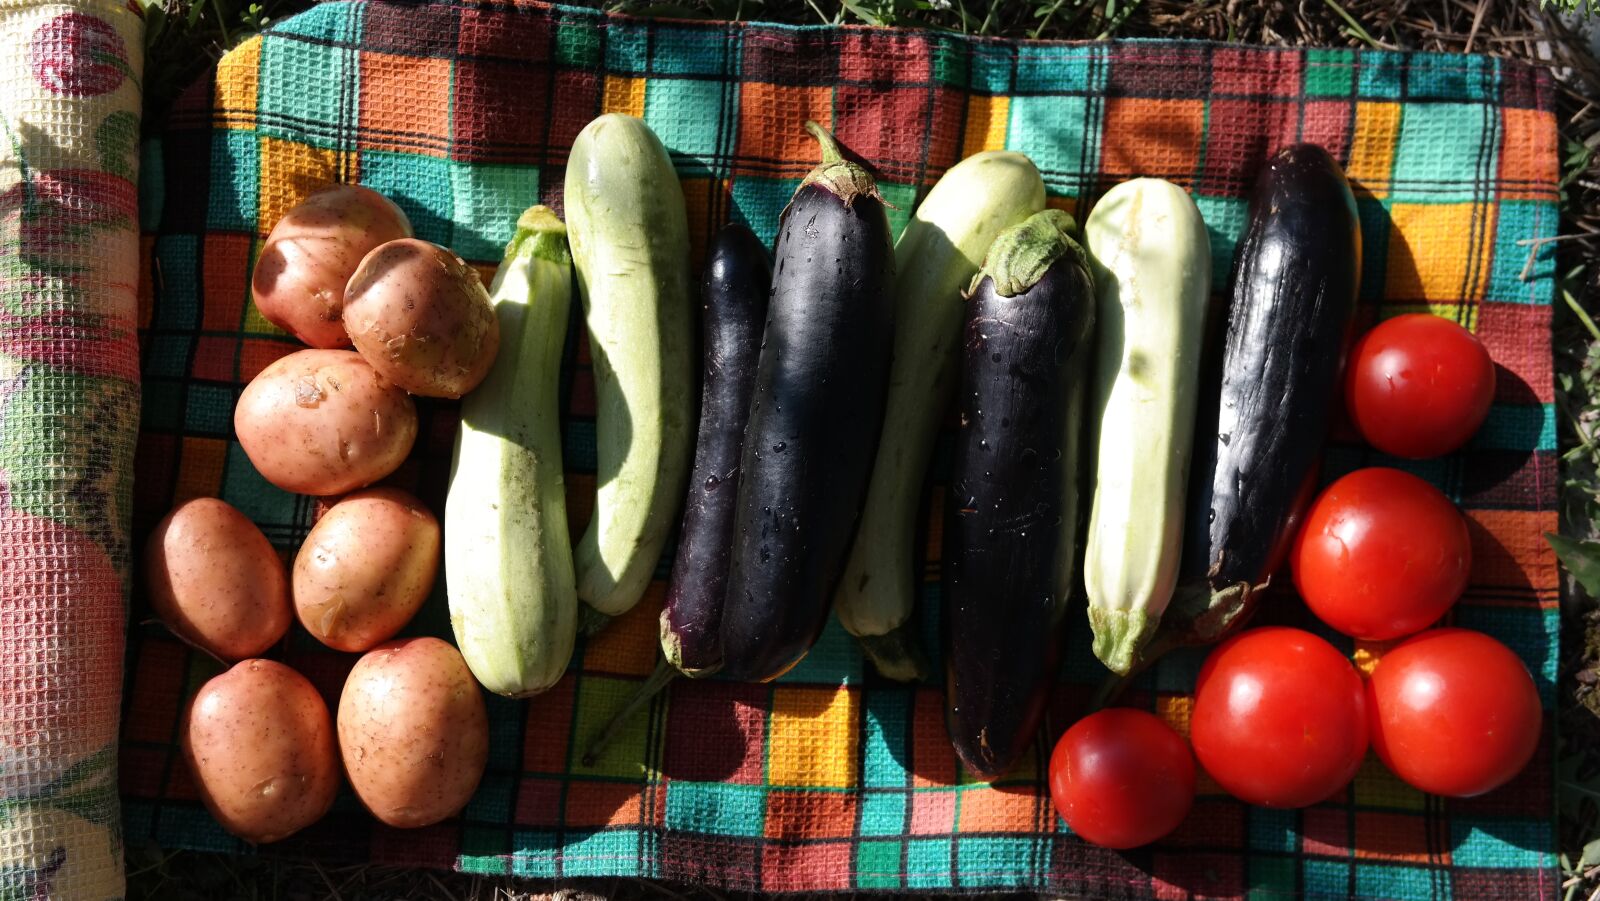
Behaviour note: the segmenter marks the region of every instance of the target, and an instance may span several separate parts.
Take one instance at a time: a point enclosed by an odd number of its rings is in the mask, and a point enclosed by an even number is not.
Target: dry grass
[[[1564,460],[1563,532],[1580,537],[1600,537],[1600,441],[1589,439],[1600,435],[1600,335],[1584,322],[1600,310],[1600,268],[1585,270],[1584,258],[1600,258],[1600,67],[1581,38],[1550,9],[1528,0],[1351,0],[1340,5],[1332,0],[1143,0],[1008,0],[990,5],[953,1],[922,10],[911,0],[855,0],[847,5],[817,0],[715,0],[670,4],[651,1],[626,5],[630,12],[808,22],[828,21],[919,26],[1019,37],[1092,38],[1104,35],[1183,37],[1279,45],[1350,46],[1490,54],[1529,61],[1556,71],[1564,181],[1562,241],[1557,249],[1562,295],[1556,310],[1556,353]],[[184,901],[190,899],[419,898],[485,901],[532,898],[677,900],[692,897],[731,901],[736,895],[635,880],[577,881],[561,885],[374,866],[332,868],[260,858],[129,849],[129,897]],[[1600,886],[1580,860],[1584,846],[1600,836],[1600,617],[1595,601],[1569,578],[1563,594],[1566,630],[1560,687],[1562,851],[1570,876],[1568,897],[1590,897]],[[175,90],[246,29],[240,0],[210,0],[188,27],[173,27],[150,47],[152,113],[158,113]],[[280,17],[308,5],[308,0],[263,0],[270,13]],[[185,20],[191,0],[155,0],[170,8],[169,24]],[[618,8],[626,4],[592,1],[584,5]]]

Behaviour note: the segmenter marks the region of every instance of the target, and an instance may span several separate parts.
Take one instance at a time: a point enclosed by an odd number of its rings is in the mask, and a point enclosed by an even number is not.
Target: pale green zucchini
[[[1117,185],[1098,202],[1085,224],[1086,244],[1094,264],[1097,299],[1096,367],[1090,413],[1094,437],[1094,493],[1083,566],[1095,655],[1114,672],[1126,674],[1133,667],[1171,599],[1180,562],[1185,499],[1210,285],[1210,242],[1198,208],[1182,189],[1163,180],[1143,178]]]
[[[996,235],[1044,208],[1044,185],[1037,170],[1024,154],[993,150],[970,157],[948,170],[924,199],[895,246],[897,289],[893,356],[885,416],[868,491],[851,554],[834,597],[836,615],[884,675],[904,682],[925,677],[927,665],[917,640],[906,627],[917,599],[921,573],[914,572],[916,517],[935,440],[954,380],[962,325],[962,294],[972,281]]]
[[[571,266],[564,227],[551,210],[538,205],[523,214],[490,289],[501,332],[500,352],[484,381],[463,399],[444,518],[444,548],[448,600],[456,642],[475,677],[489,690],[514,698],[548,689],[561,677],[571,657],[577,626],[577,604],[567,519],[559,417],[559,379],[571,298]]]
[[[589,335],[596,391],[597,493],[594,516],[574,551],[578,597],[600,614],[616,617],[634,606],[648,586],[682,502],[692,454],[695,383],[687,221],[682,190],[664,146],[640,119],[609,113],[589,122],[574,142],[565,174],[564,197],[571,247]]]

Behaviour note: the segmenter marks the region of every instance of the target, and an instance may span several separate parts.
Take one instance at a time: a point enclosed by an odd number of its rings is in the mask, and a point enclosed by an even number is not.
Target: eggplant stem
[[[1122,676],[1113,672],[1107,674],[1090,698],[1088,713],[1097,712],[1110,706],[1118,700],[1130,680],[1129,676]]]
[[[591,767],[614,741],[631,718],[674,680],[680,674],[664,656],[659,657],[655,668],[625,705],[617,712],[588,747],[581,758],[583,766]]]
[[[806,120],[804,128],[816,138],[821,146],[821,165],[828,165],[844,161],[841,147],[834,135],[814,120]]]
[[[1134,654],[1131,666],[1126,674],[1110,673],[1097,689],[1090,702],[1090,712],[1096,712],[1115,703],[1129,684],[1143,672],[1169,652],[1186,644],[1182,635],[1174,631],[1162,629],[1157,631],[1144,647]]]
[[[800,188],[816,185],[838,197],[846,206],[851,206],[858,197],[868,197],[890,208],[898,208],[884,199],[871,173],[861,164],[845,158],[842,148],[833,134],[814,120],[806,120],[805,127],[817,140],[821,146],[821,162],[802,180]]]

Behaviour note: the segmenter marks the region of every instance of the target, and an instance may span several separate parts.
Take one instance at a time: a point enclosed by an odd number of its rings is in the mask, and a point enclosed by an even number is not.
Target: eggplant
[[[1067,213],[1051,209],[1037,214],[999,236],[972,288],[966,308],[958,390],[959,422],[944,523],[943,588],[948,734],[968,772],[990,782],[1013,765],[1037,732],[1057,670],[1066,605],[1073,595],[1079,498],[1078,444],[1082,430],[1082,398],[1097,302],[1086,254],[1073,237],[1077,226]]]
[[[894,247],[897,267],[895,335],[885,417],[860,524],[833,603],[839,623],[854,636],[879,673],[894,680],[922,682],[930,678],[932,667],[917,635],[914,614],[922,585],[916,543],[920,506],[938,432],[948,410],[957,366],[965,292],[998,234],[1045,207],[1045,189],[1038,170],[1024,154],[1006,151],[986,151],[964,159],[945,173],[921,202]]]
[[[862,166],[843,159],[834,138],[814,122],[806,125],[822,146],[822,163],[807,175],[781,217],[769,306],[740,468],[732,551],[721,630],[725,675],[753,682],[778,678],[805,655],[823,627],[863,500],[883,418],[892,342],[895,269],[890,228],[875,181]]]
[[[730,223],[712,239],[702,284],[703,381],[698,438],[677,550],[660,619],[660,643],[667,662],[692,678],[711,674],[722,667],[720,629],[731,551],[741,456],[767,308],[772,271],[764,245],[747,226]]]
[[[1164,627],[1174,631],[1162,644],[1215,642],[1247,617],[1286,555],[1297,513],[1320,459],[1354,322],[1361,275],[1362,240],[1354,197],[1340,165],[1320,146],[1300,143],[1283,149],[1268,161],[1252,190],[1247,228],[1235,257],[1213,435],[1203,441],[1197,433],[1180,586]]]
[[[731,222],[711,240],[702,282],[702,391],[697,443],[676,553],[659,622],[661,657],[653,671],[589,744],[582,758],[585,766],[593,765],[633,715],[681,674],[697,679],[716,673],[722,666],[721,624],[729,566],[742,450],[765,320],[772,269],[764,245],[747,226]]]

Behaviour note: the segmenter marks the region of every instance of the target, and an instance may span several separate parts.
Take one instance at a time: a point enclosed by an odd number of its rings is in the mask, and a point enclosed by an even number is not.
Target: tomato
[[[1193,750],[1207,773],[1232,795],[1246,802],[1271,807],[1302,807],[1322,801],[1344,788],[1354,776],[1368,747],[1367,703],[1360,674],[1336,648],[1311,633],[1287,627],[1265,627],[1246,631],[1220,645],[1205,661],[1197,681],[1190,728]]]
[[[1189,813],[1195,794],[1196,772],[1192,755],[1185,740],[1161,719],[1147,712],[1123,708],[1110,708],[1096,712],[1074,724],[1058,741],[1051,758],[1049,772],[1051,795],[1057,810],[1075,834],[1097,845],[1118,850],[1151,843],[1173,831]]]
[[[1386,320],[1361,337],[1353,348],[1346,368],[1345,397],[1351,420],[1369,444],[1387,453],[1408,458],[1429,458],[1452,452],[1466,443],[1484,422],[1495,394],[1495,367],[1485,348],[1471,332],[1449,320],[1429,314],[1408,314]]]
[[[1395,469],[1369,467],[1337,479],[1314,501],[1295,540],[1290,556],[1295,585],[1309,607],[1321,620],[1346,635],[1369,640],[1388,640],[1417,632],[1439,619],[1466,589],[1471,567],[1470,537],[1464,517],[1440,491],[1422,479]]]
[[[1368,692],[1373,744],[1381,760],[1401,779],[1424,792],[1455,797],[1471,797],[1497,788],[1519,774],[1532,757],[1540,739],[1542,715],[1537,689],[1523,661],[1505,645],[1480,632],[1446,627],[1422,633],[1384,653],[1369,679]]]

